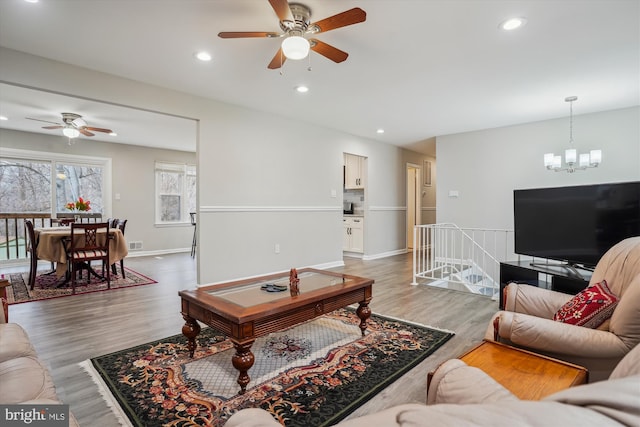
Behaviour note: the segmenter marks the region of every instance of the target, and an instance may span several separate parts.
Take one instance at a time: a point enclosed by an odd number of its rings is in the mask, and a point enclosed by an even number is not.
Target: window
[[[52,167],[51,162],[6,158],[1,158],[0,163],[0,200],[2,200],[2,211],[9,213],[22,213],[27,212],[44,213],[51,212],[52,189],[51,180],[51,173]]]
[[[92,212],[106,215],[110,214],[110,179],[111,159],[11,149],[2,149],[0,156],[0,196],[3,212],[19,212],[57,213],[66,212],[65,204],[81,197],[91,201]]]
[[[56,206],[57,212],[65,212],[65,205],[69,202],[76,200],[80,197],[91,202],[91,212],[98,213],[103,212],[102,195],[102,167],[96,166],[88,166],[65,164],[56,164]]]
[[[156,162],[155,170],[156,180],[156,223],[163,224],[190,222],[189,213],[196,211],[196,167],[191,165],[161,162]]]

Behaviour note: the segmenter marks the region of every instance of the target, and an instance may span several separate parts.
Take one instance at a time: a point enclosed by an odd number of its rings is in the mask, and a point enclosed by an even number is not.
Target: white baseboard
[[[400,249],[392,251],[385,252],[377,254],[369,255],[365,255],[361,258],[364,260],[371,260],[384,258],[397,255],[404,254],[410,251],[405,248],[406,249]]]

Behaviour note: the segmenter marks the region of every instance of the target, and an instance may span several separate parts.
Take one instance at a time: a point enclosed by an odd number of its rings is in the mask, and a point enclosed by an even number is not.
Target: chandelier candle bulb
[[[549,167],[553,165],[554,158],[554,154],[552,153],[547,153],[545,154],[544,155],[544,163],[545,167]]]
[[[579,163],[580,167],[585,167],[590,165],[591,163],[590,159],[590,155],[585,153],[581,153],[579,159]]]

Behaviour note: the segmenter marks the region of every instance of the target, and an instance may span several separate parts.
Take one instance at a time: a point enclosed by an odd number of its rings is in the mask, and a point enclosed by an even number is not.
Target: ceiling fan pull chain
[[[282,77],[284,75],[283,71],[283,52],[281,48],[279,52],[280,54],[280,68],[279,73]]]
[[[312,71],[311,60],[311,55],[308,55],[308,66],[307,70],[310,71]]]

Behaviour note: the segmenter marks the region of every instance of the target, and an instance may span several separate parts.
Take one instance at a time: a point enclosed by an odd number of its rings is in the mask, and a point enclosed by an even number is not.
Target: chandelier
[[[602,158],[602,154],[601,150],[592,150],[588,153],[582,153],[578,155],[577,151],[574,147],[573,142],[573,116],[572,103],[578,99],[575,95],[565,98],[565,102],[569,102],[570,106],[570,119],[569,140],[570,148],[565,150],[565,165],[563,168],[561,156],[553,153],[548,153],[544,154],[544,164],[547,169],[555,172],[564,171],[572,173],[578,170],[584,170],[597,167],[601,162]]]

